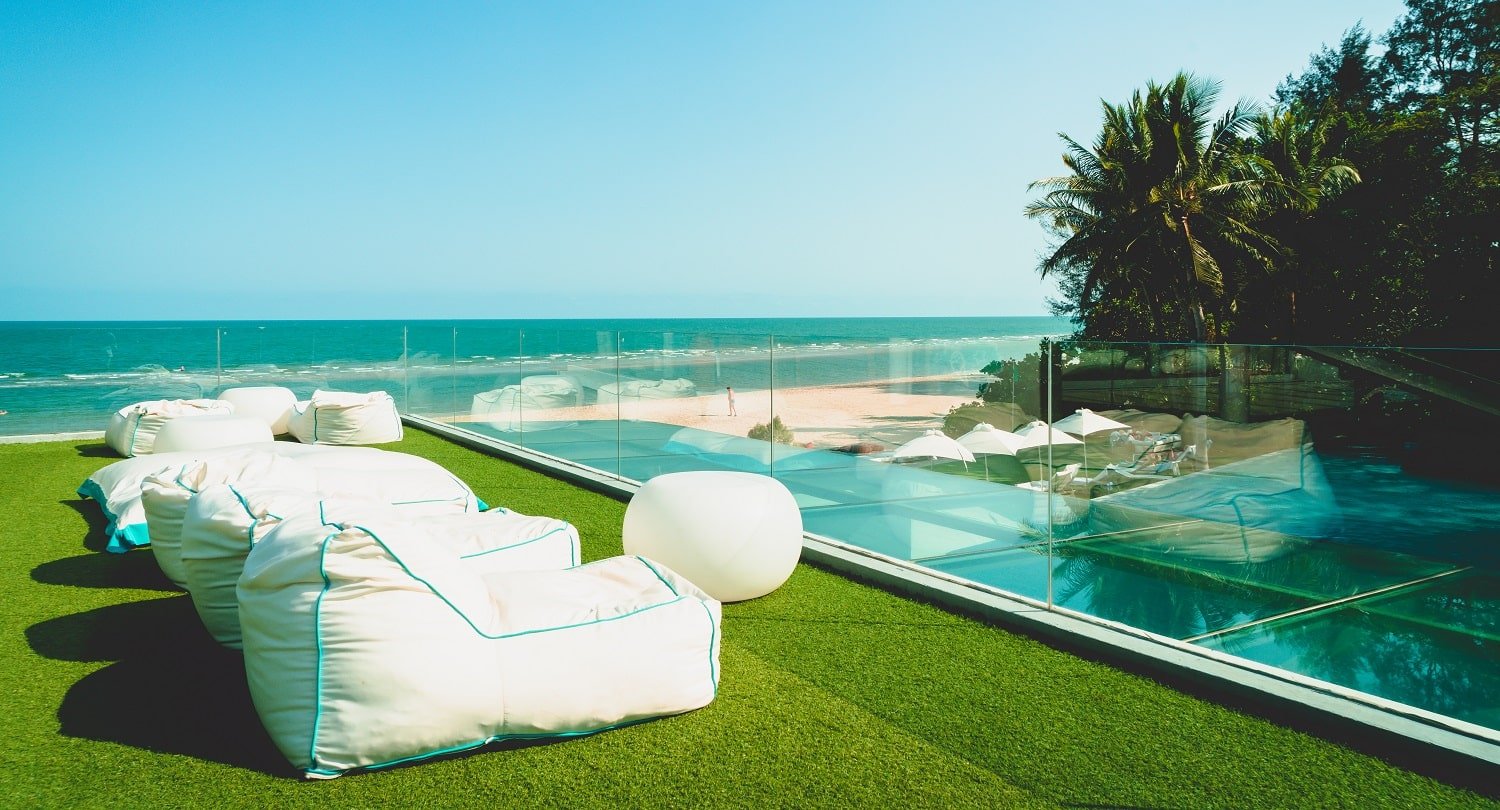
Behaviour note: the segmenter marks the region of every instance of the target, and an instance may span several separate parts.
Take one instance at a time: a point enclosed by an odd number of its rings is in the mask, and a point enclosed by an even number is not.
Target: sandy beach
[[[527,420],[595,420],[620,418],[667,423],[744,437],[754,425],[769,422],[773,411],[795,435],[795,443],[821,448],[838,447],[861,441],[876,441],[889,447],[943,425],[943,417],[955,406],[974,400],[973,396],[890,393],[889,388],[900,384],[939,381],[975,381],[975,391],[982,378],[971,373],[907,378],[847,385],[747,390],[735,389],[736,416],[728,415],[728,399],[723,389],[690,397],[666,399],[624,399],[618,408],[612,403],[527,412]]]

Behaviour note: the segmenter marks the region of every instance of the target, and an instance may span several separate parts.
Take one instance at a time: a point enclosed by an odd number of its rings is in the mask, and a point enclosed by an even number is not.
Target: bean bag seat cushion
[[[144,477],[141,486],[141,503],[147,526],[149,546],[162,572],[178,587],[187,588],[187,580],[181,557],[182,530],[191,497],[212,485],[233,482],[268,482],[303,493],[305,498],[316,491],[318,478],[314,468],[294,458],[279,455],[264,449],[242,449],[233,453],[163,469]]]
[[[106,444],[122,456],[130,457],[152,453],[158,433],[167,422],[182,417],[213,415],[233,415],[234,404],[211,399],[147,400],[126,406],[112,414],[105,433]]]
[[[382,391],[368,393],[336,392],[316,390],[310,400],[296,403],[289,418],[288,431],[302,443],[337,445],[363,445],[399,441],[403,435],[402,424],[391,395]]]
[[[220,643],[233,648],[241,647],[236,584],[244,568],[244,562],[255,542],[286,517],[304,512],[318,513],[324,521],[363,519],[376,514],[384,520],[413,520],[434,542],[444,545],[476,572],[564,569],[577,565],[580,559],[578,531],[565,521],[542,517],[532,517],[502,510],[423,517],[402,513],[401,509],[358,498],[321,498],[304,489],[288,489],[262,484],[219,484],[206,487],[190,499],[182,525],[181,560],[188,591],[206,628]]]
[[[436,463],[420,457],[386,451],[374,451],[383,454],[377,458],[360,459],[361,466],[350,465],[347,458],[318,458],[312,462],[317,471],[317,493],[333,496],[364,498],[397,507],[411,515],[438,515],[456,512],[479,512],[487,508],[467,484]]]
[[[218,396],[219,400],[233,403],[237,415],[254,417],[266,423],[275,436],[289,433],[289,420],[296,401],[295,395],[290,389],[279,386],[250,386],[225,389]]]
[[[278,522],[251,550],[237,589],[248,687],[260,718],[280,751],[310,778],[329,778],[355,768],[377,768],[481,746],[500,739],[569,737],[702,707],[714,698],[718,683],[719,603],[670,570],[639,557],[619,557],[566,570],[479,574],[468,561],[429,539],[417,524],[373,519],[324,524],[317,514],[303,513]]]
[[[174,468],[252,448],[303,460],[319,472],[318,491],[344,496],[361,496],[398,505],[417,514],[482,511],[488,507],[461,481],[439,465],[425,458],[375,448],[304,445],[288,442],[266,442],[253,445],[143,456],[112,463],[94,473],[78,488],[78,494],[98,502],[106,518],[106,550],[117,554],[150,544],[150,538],[140,493],[145,477],[165,469]]]
[[[471,413],[476,421],[504,431],[535,429],[540,426],[557,427],[570,423],[546,420],[541,416],[532,417],[533,412],[580,405],[583,401],[582,387],[574,378],[558,375],[537,375],[523,378],[519,385],[508,385],[498,389],[478,393],[472,398]]]
[[[663,399],[696,396],[696,385],[687,378],[657,380],[626,380],[602,385],[598,390],[598,402],[603,403],[613,403],[621,399]]]

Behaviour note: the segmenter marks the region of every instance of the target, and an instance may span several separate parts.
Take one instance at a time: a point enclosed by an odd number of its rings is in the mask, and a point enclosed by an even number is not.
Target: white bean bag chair
[[[141,483],[141,503],[147,525],[149,546],[162,572],[178,587],[187,588],[187,578],[181,555],[183,525],[191,497],[212,485],[236,482],[266,482],[304,493],[303,498],[314,497],[318,483],[317,470],[297,459],[278,455],[266,449],[242,449],[233,453],[166,468],[146,476]]]
[[[317,515],[304,513],[278,523],[251,549],[237,590],[250,695],[271,738],[291,763],[312,778],[329,778],[354,768],[376,768],[477,747],[499,739],[568,737],[698,708],[710,703],[717,690],[720,604],[675,573],[637,557],[619,557],[562,571],[478,574],[469,562],[429,539],[418,524],[369,520],[326,526]]]
[[[275,436],[289,433],[288,424],[296,401],[295,394],[289,389],[279,386],[250,386],[225,389],[218,396],[219,400],[229,402],[234,405],[235,413],[242,416],[250,416],[265,422]]]
[[[316,390],[310,400],[295,403],[288,424],[288,431],[302,443],[337,445],[363,445],[399,441],[403,435],[402,424],[391,395],[382,391],[368,393],[336,392]]]
[[[696,385],[687,378],[657,380],[626,380],[602,385],[598,390],[598,402],[603,403],[614,403],[621,399],[664,399],[696,396]]]
[[[510,385],[497,389],[476,394],[471,403],[471,414],[476,422],[487,424],[499,430],[508,431],[560,426],[568,423],[548,420],[535,412],[552,409],[582,405],[583,398],[582,387],[574,378],[557,375],[537,375],[523,378],[519,385]]]
[[[182,524],[181,566],[185,573],[185,585],[206,628],[220,643],[235,648],[242,646],[235,585],[244,568],[245,560],[257,540],[288,516],[315,511],[325,522],[377,515],[383,520],[413,520],[409,513],[364,499],[336,498],[321,499],[303,489],[286,489],[270,486],[217,484],[204,489],[190,498]],[[550,518],[527,516],[502,510],[416,518],[422,529],[479,573],[530,570],[556,570],[578,565],[580,557],[578,532],[568,523]]]
[[[158,432],[169,421],[184,417],[215,415],[233,415],[234,404],[211,399],[146,400],[126,406],[112,414],[105,433],[105,440],[108,446],[124,457],[130,457],[152,453]]]
[[[288,442],[267,442],[253,445],[143,456],[112,463],[93,473],[78,489],[78,495],[97,501],[106,517],[107,552],[121,553],[150,544],[150,537],[141,498],[141,487],[147,476],[169,468],[175,468],[253,448],[305,461],[319,473],[317,490],[340,496],[363,496],[388,503],[398,503],[414,513],[429,514],[482,511],[488,508],[467,485],[436,463],[420,457],[372,448],[305,445]]]

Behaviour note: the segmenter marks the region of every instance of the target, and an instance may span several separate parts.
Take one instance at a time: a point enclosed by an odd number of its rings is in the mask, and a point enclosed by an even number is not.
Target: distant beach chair
[[[1049,481],[1031,481],[1016,485],[1021,488],[1034,492],[1032,514],[1026,522],[1032,529],[1043,530],[1050,523],[1055,529],[1065,534],[1074,533],[1079,527],[1081,519],[1087,516],[1086,507],[1081,512],[1075,511],[1066,498],[1056,493],[1074,483],[1081,466],[1079,463],[1071,463],[1054,472]],[[1054,495],[1047,495],[1049,488]]]
[[[1123,465],[1114,464],[1108,465],[1089,483],[1101,483],[1109,486],[1115,482],[1110,479],[1117,477],[1126,480],[1163,480],[1181,475],[1180,467],[1183,461],[1190,459],[1199,460],[1199,450],[1197,445],[1190,445],[1179,453],[1154,461],[1139,461],[1135,463]]]
[[[1049,488],[1055,492],[1075,482],[1078,474],[1081,469],[1081,463],[1070,463],[1053,473],[1049,482],[1037,481],[1031,481],[1017,484],[1019,487],[1039,492],[1045,492]]]

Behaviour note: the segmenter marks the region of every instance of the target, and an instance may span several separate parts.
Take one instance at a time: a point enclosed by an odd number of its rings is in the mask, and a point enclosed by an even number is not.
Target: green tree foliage
[[[1123,337],[1118,332],[1202,341],[1224,337],[1249,279],[1269,272],[1281,246],[1255,224],[1266,208],[1266,180],[1259,166],[1241,145],[1255,125],[1256,107],[1243,101],[1214,119],[1219,84],[1184,73],[1162,85],[1151,83],[1124,105],[1105,105],[1103,127],[1091,150],[1064,135],[1069,175],[1038,181],[1032,185],[1047,192],[1027,207],[1026,215],[1043,223],[1058,240],[1040,267],[1043,276],[1058,274],[1065,294],[1072,294],[1071,310],[1085,325],[1085,337]],[[1087,329],[1100,309],[1111,310],[1124,328]]]
[[[769,423],[760,423],[751,427],[747,434],[748,438],[788,445],[793,444],[795,439],[793,431],[783,424],[779,416],[773,416]]]
[[[1080,337],[1124,340],[1217,339],[1314,343],[1387,343],[1413,345],[1496,345],[1492,313],[1500,296],[1500,152],[1500,0],[1408,0],[1408,13],[1376,45],[1372,35],[1356,24],[1337,45],[1314,54],[1304,72],[1286,78],[1263,113],[1243,103],[1212,120],[1213,86],[1186,75],[1105,109],[1100,134],[1088,150],[1064,135],[1066,175],[1033,184],[1045,193],[1026,210],[1056,237],[1038,270],[1057,281],[1062,295],[1053,310],[1075,318]]]

